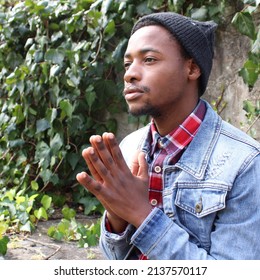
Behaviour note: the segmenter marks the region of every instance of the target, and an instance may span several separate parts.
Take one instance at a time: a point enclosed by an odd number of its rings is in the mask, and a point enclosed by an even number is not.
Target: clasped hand
[[[97,135],[91,136],[90,140],[91,146],[83,150],[82,155],[85,160],[92,177],[85,172],[82,172],[77,175],[78,182],[94,195],[100,201],[107,211],[107,216],[114,232],[119,232],[123,231],[128,223],[134,225],[137,229],[150,212],[152,208],[149,202],[148,195],[148,169],[144,153],[140,152],[133,157],[131,169],[127,166],[115,137],[112,133],[105,133],[101,136]]]

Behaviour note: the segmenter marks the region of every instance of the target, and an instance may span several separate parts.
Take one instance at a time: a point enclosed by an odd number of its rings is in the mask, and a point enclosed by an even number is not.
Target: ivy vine
[[[80,152],[89,145],[89,137],[93,134],[98,134],[108,131],[117,132],[117,123],[115,115],[126,111],[125,103],[122,96],[122,80],[123,64],[121,59],[124,52],[131,29],[136,19],[145,14],[162,11],[172,11],[184,14],[198,20],[212,19],[221,24],[232,24],[242,34],[250,38],[252,43],[248,58],[239,74],[250,88],[253,88],[260,74],[260,45],[259,12],[260,0],[252,1],[244,0],[237,1],[215,0],[186,1],[182,0],[149,0],[145,1],[129,0],[67,0],[57,1],[45,0],[41,1],[31,0],[20,1],[12,0],[0,0],[0,177],[0,255],[7,252],[8,234],[12,231],[21,231],[32,232],[39,220],[47,220],[57,207],[66,209],[65,216],[70,208],[83,209],[85,214],[102,213],[103,209],[94,197],[77,184],[75,177],[78,172],[86,169]],[[50,229],[49,234],[52,238],[71,238],[68,232],[82,234],[79,238],[82,246],[86,243],[95,244],[93,237],[98,235],[98,231],[77,224],[74,215],[68,219],[64,218],[62,226]],[[252,119],[259,118],[259,108],[246,103],[244,108]],[[69,231],[72,221],[76,232]],[[232,15],[227,15],[228,7],[232,7]]]

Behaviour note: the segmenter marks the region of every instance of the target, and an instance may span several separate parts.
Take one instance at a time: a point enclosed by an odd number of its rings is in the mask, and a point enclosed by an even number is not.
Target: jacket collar
[[[211,155],[217,141],[219,137],[222,125],[222,120],[212,108],[205,100],[207,110],[203,121],[196,135],[178,162],[175,166],[182,169],[193,176],[198,179],[202,179],[204,177],[207,166]]]
[[[219,137],[222,124],[222,120],[212,108],[209,103],[204,100],[206,107],[206,113],[203,121],[197,133],[175,166],[185,171],[193,176],[198,179],[203,179],[208,163],[209,159],[211,155],[215,145]],[[146,129],[146,135],[148,134],[149,128]],[[142,147],[145,152],[150,152]],[[144,138],[142,144],[146,143]]]

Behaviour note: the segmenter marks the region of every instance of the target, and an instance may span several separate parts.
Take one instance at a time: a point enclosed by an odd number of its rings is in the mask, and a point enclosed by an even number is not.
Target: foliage
[[[7,232],[8,226],[5,222],[1,221],[0,222],[0,255],[5,255],[7,251],[7,245],[9,241],[9,238],[6,236],[3,235]]]
[[[257,132],[255,128],[254,129],[254,125],[260,118],[260,100],[257,100],[255,106],[251,101],[247,100],[244,100],[243,103],[243,109],[245,110],[246,114],[247,122],[249,126],[247,129],[247,133],[250,133],[251,137],[256,138],[257,134]]]
[[[23,191],[16,192],[14,188],[7,190],[2,190],[0,198],[0,222],[5,221],[5,224],[9,227],[9,231],[13,231],[17,232],[20,231],[31,232],[35,227],[36,222],[41,219],[48,220],[48,216],[52,213],[53,209],[51,207],[51,197],[45,194],[39,199],[39,194],[29,195]],[[36,200],[38,196],[38,201]]]
[[[79,247],[85,247],[97,245],[100,232],[100,220],[94,224],[94,223],[83,225],[77,222],[75,217],[76,215],[76,211],[65,206],[62,210],[64,217],[57,226],[51,226],[48,230],[48,236],[57,240],[62,241],[62,240],[67,241],[77,241]]]
[[[252,40],[252,44],[251,49],[248,56],[248,60],[245,62],[244,67],[240,70],[240,74],[243,78],[244,82],[248,84],[251,89],[256,82],[260,73],[260,28],[255,26],[253,15],[259,13],[260,1],[257,1],[245,1],[246,5],[242,11],[236,13],[232,21],[232,22],[239,32],[247,36]]]
[[[130,0],[42,0],[8,1],[0,0],[0,166],[0,242],[1,254],[5,253],[6,238],[5,233],[8,229],[32,231],[39,218],[47,220],[56,206],[61,207],[68,202],[73,207],[78,204],[83,206],[86,215],[93,212],[102,212],[102,208],[94,197],[77,184],[75,177],[78,172],[87,169],[80,153],[89,145],[89,137],[93,134],[101,134],[106,131],[117,132],[116,114],[124,112],[126,108],[121,92],[123,87],[122,80],[123,65],[122,58],[132,26],[139,17],[152,12],[173,11],[187,15],[199,20],[213,19],[221,25],[233,24],[241,33],[249,37],[252,42],[252,47],[247,60],[240,74],[249,86],[253,87],[259,75],[259,46],[260,34],[254,18],[259,10],[259,1],[240,0],[235,2],[224,0],[201,0],[197,1],[171,0],[148,0],[144,1]],[[50,230],[50,236],[69,240],[73,235],[78,236],[96,235],[96,229],[81,227],[72,219],[64,218],[59,228]],[[231,14],[226,13],[231,10]]]

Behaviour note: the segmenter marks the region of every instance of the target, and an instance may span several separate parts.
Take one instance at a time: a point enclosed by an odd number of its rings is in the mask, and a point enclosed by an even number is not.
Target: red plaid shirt
[[[162,193],[163,189],[163,182],[162,178],[163,172],[163,166],[168,165],[172,165],[177,163],[183,153],[198,131],[199,127],[202,122],[206,112],[206,107],[204,102],[201,99],[198,104],[194,110],[184,121],[179,127],[174,130],[169,134],[163,137],[161,137],[157,130],[153,120],[150,127],[150,131],[146,140],[143,147],[148,152],[149,176],[150,180],[149,187],[149,200],[152,206],[157,207],[163,209]],[[110,225],[108,219],[106,219],[106,229],[111,232],[112,230]],[[144,260],[148,258],[143,254],[140,254],[139,259]]]
[[[163,208],[162,195],[163,184],[162,181],[163,166],[168,165],[172,165],[176,163],[179,159],[187,147],[194,137],[198,130],[200,125],[203,120],[205,114],[206,108],[204,102],[200,100],[200,101],[195,109],[184,121],[179,127],[174,130],[169,134],[163,137],[160,136],[153,121],[152,121],[150,133],[151,132],[150,141],[147,141],[144,146],[151,145],[149,157],[150,157],[149,174],[150,181],[149,186],[149,200],[152,206],[156,207]],[[152,143],[150,142],[152,139]]]

